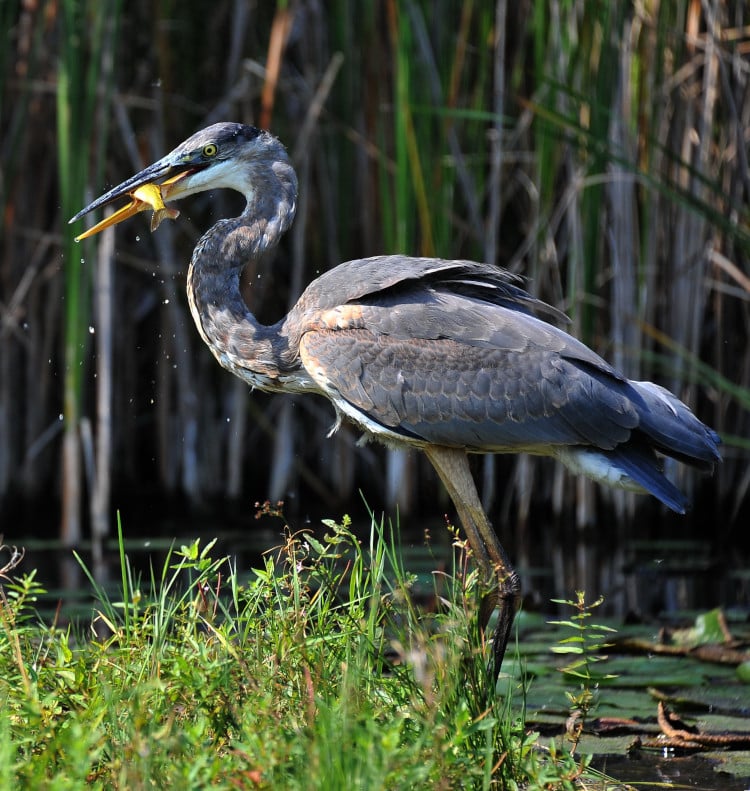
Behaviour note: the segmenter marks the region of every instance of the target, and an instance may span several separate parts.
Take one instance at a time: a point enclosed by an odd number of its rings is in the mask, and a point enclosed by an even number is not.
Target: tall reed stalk
[[[111,84],[113,51],[117,38],[117,21],[120,5],[119,0],[94,1],[64,0],[61,6],[60,57],[57,84],[57,133],[61,213],[64,220],[73,215],[85,202],[91,182],[92,147],[95,153],[96,172],[100,174],[107,138],[108,114],[100,110],[109,100],[107,85]],[[89,330],[91,319],[91,263],[87,266],[82,250],[91,249],[88,245],[82,247],[75,242],[73,228],[63,221],[64,299],[64,345],[62,479],[62,513],[61,536],[67,545],[77,544],[81,539],[84,485],[80,431],[84,407],[83,380],[90,351]],[[103,61],[110,65],[103,70]]]

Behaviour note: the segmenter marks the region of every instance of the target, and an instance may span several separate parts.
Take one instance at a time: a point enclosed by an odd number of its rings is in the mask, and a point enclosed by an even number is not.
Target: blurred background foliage
[[[476,0],[214,0],[5,0],[0,6],[0,219],[0,524],[5,534],[61,535],[67,544],[110,529],[114,508],[124,508],[131,525],[156,530],[162,513],[206,513],[248,520],[255,500],[284,499],[288,514],[340,513],[364,493],[371,506],[427,518],[448,507],[428,464],[416,455],[356,446],[357,435],[347,427],[327,440],[334,413],[323,399],[255,395],[217,366],[192,327],[184,294],[185,266],[198,235],[217,218],[240,210],[237,195],[207,194],[185,201],[180,219],[151,235],[144,217],[78,246],[67,219],[97,194],[159,157],[195,130],[217,120],[236,120],[269,128],[287,144],[301,176],[297,222],[277,252],[245,276],[247,304],[268,323],[281,317],[310,279],[341,261],[390,251],[494,261],[528,277],[530,290],[569,313],[572,331],[635,379],[653,379],[672,389],[725,437],[725,463],[710,480],[675,471],[696,502],[692,516],[674,522],[655,501],[602,490],[545,461],[506,457],[476,459],[476,472],[489,511],[516,557],[530,563],[538,522],[555,525],[556,536],[617,523],[607,534],[701,536],[710,523],[710,539],[723,547],[747,544],[750,433],[750,252],[748,142],[750,123],[750,11],[737,0],[529,0],[489,3]]]

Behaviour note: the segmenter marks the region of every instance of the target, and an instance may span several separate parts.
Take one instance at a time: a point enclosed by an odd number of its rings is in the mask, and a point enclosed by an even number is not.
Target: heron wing
[[[662,476],[655,450],[706,470],[720,459],[718,435],[699,421],[677,397],[651,383],[629,381],[589,348],[555,326],[534,316],[531,310],[555,311],[527,294],[512,275],[497,268],[471,262],[413,259],[398,256],[352,262],[337,267],[307,290],[279,333],[289,338],[290,365],[301,365],[343,413],[374,435],[419,444],[441,444],[481,452],[525,451],[552,455],[608,483],[623,474],[679,511],[678,491]],[[592,450],[601,452],[608,470],[598,473],[600,462],[590,463]]]
[[[609,449],[626,440],[639,421],[635,408],[623,391],[624,381],[599,357],[568,335],[526,313],[460,295],[428,289],[397,296],[380,294],[366,302],[338,306],[322,313],[320,323],[301,337],[300,356],[307,371],[349,416],[361,415],[363,425],[375,423],[411,441],[457,446],[479,451],[528,450],[547,453],[554,445],[587,444]]]

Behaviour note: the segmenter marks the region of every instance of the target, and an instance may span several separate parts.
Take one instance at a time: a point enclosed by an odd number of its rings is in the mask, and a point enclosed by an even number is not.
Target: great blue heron
[[[247,264],[275,245],[294,220],[298,179],[283,145],[271,133],[237,123],[218,123],[196,133],[164,157],[94,201],[70,221],[125,195],[132,197],[128,205],[81,236],[88,236],[149,206],[154,210],[152,225],[177,214],[162,203],[214,188],[232,188],[246,196],[246,208],[238,218],[221,220],[203,235],[193,253],[187,277],[189,305],[199,332],[221,365],[254,387],[271,392],[318,393],[333,402],[339,423],[345,418],[373,438],[395,447],[415,447],[424,451],[450,494],[489,591],[479,612],[483,630],[495,606],[500,605],[490,664],[492,677],[497,678],[519,600],[520,582],[483,510],[469,468],[467,453],[528,453],[555,457],[569,468],[608,485],[652,494],[675,512],[685,512],[686,498],[663,474],[659,458],[665,455],[708,472],[720,459],[718,434],[698,420],[677,397],[653,383],[629,381],[582,343],[531,312],[558,313],[527,293],[509,272],[482,263],[391,255],[344,262],[312,281],[288,315],[272,326],[261,325],[248,309],[240,293],[240,275]]]

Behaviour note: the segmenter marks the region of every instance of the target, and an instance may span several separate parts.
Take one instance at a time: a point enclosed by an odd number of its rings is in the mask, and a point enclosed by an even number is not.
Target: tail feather
[[[608,452],[614,464],[625,472],[627,476],[673,511],[683,515],[689,507],[688,497],[664,475],[662,463],[652,450],[633,443],[629,443]]]
[[[640,430],[648,439],[650,444],[660,453],[707,472],[713,471],[715,464],[721,461],[721,454],[719,448],[721,440],[718,434],[699,420],[682,401],[669,391],[651,382],[630,382],[644,401],[646,408],[640,411]]]
[[[613,449],[604,450],[583,446],[566,446],[556,449],[555,456],[575,474],[582,474],[600,483],[613,487],[652,495],[673,511],[684,514],[689,506],[687,498],[663,473],[661,461],[654,451],[645,443],[633,439]]]
[[[695,417],[686,405],[670,392],[650,382],[629,382],[631,400],[638,410],[638,426],[632,432],[628,440],[612,448],[600,448],[589,446],[570,446],[557,448],[554,455],[576,473],[582,473],[600,482],[617,488],[650,493],[670,509],[678,513],[685,513],[689,505],[687,497],[663,473],[662,457],[667,456],[709,473],[721,459],[719,435]]]

